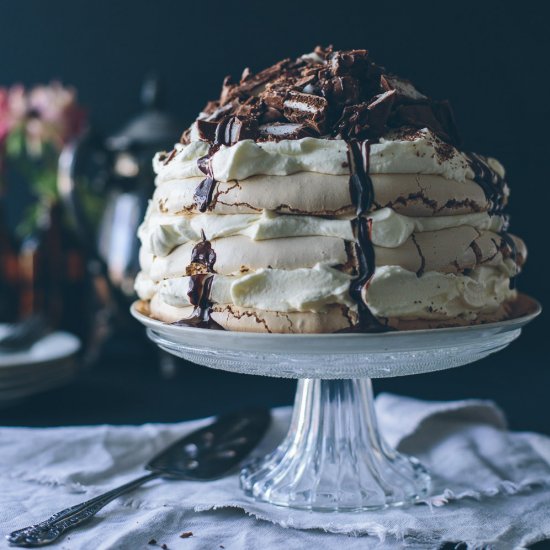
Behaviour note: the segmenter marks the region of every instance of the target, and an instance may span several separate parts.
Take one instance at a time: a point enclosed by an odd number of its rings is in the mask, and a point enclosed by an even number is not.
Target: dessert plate
[[[76,356],[80,348],[80,340],[70,333],[58,331],[50,334],[39,340],[28,349],[16,352],[10,352],[0,351],[0,406],[5,405],[24,397],[38,393],[63,385],[72,379],[76,375],[78,368]],[[6,325],[0,325],[0,338],[7,329]]]
[[[503,348],[519,336],[521,328],[540,313],[541,307],[536,301],[525,295],[519,295],[512,318],[499,322],[459,327],[379,333],[299,334],[271,334],[222,331],[171,325],[153,319],[144,314],[139,300],[132,305],[131,314],[148,328],[148,336],[164,350],[198,364],[228,371],[277,377],[334,379],[367,377],[378,378],[416,374],[455,367],[478,360]]]

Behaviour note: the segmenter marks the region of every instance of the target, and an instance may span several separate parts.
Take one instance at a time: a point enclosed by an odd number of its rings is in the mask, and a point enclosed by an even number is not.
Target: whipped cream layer
[[[296,140],[283,140],[276,142],[255,142],[251,140],[240,141],[231,146],[221,146],[211,157],[211,165],[214,178],[218,181],[242,180],[255,175],[288,175],[302,171],[338,175],[349,174],[346,141],[338,139],[323,139],[307,137]],[[411,135],[396,131],[389,132],[370,148],[370,173],[416,173],[441,175],[446,178],[460,182],[473,179],[475,175],[467,156],[451,145],[445,143],[425,127]],[[168,156],[164,153],[156,155],[153,162],[157,184],[167,181],[203,175],[196,161],[208,153],[209,147],[206,142],[194,141],[186,145],[176,144],[173,153]],[[502,165],[495,159],[482,157],[500,178],[505,174]]]
[[[421,277],[398,266],[384,266],[377,269],[367,288],[363,289],[363,297],[372,313],[377,316],[391,318],[437,320],[444,320],[458,317],[473,320],[481,313],[491,313],[497,311],[501,304],[516,297],[516,290],[510,289],[508,268],[504,265],[500,267],[478,267],[467,274],[446,274],[433,271],[424,273]]]
[[[297,312],[302,311],[317,312],[324,311],[328,304],[341,304],[352,308],[356,306],[348,294],[351,276],[323,264],[318,264],[312,268],[301,268],[292,270],[270,269],[264,268],[251,273],[235,276],[225,276],[214,274],[210,291],[210,300],[214,303],[235,305],[239,307],[284,312]],[[190,277],[179,277],[162,281],[156,285],[148,281],[138,281],[136,288],[142,299],[150,299],[157,291],[165,303],[174,307],[185,307],[191,305],[187,293],[189,289]]]
[[[187,242],[200,240],[203,232],[208,240],[237,235],[244,235],[253,240],[261,240],[305,236],[325,236],[338,237],[347,241],[353,241],[354,237],[351,219],[333,219],[311,216],[279,215],[266,210],[262,214],[243,214],[227,215],[201,214],[193,216],[174,216],[150,213],[139,229],[138,234],[144,246],[156,256],[167,256],[175,247]],[[390,208],[383,208],[368,214],[368,218],[372,220],[371,241],[378,246],[392,248],[401,246],[414,233],[426,232],[466,225],[481,230],[500,231],[504,224],[504,218],[500,216],[492,216],[484,212],[452,216],[414,217],[401,215]]]
[[[399,266],[385,266],[378,268],[363,296],[373,314],[383,318],[442,320],[458,317],[474,321],[478,315],[494,313],[505,301],[515,298],[516,292],[509,287],[509,272],[505,265],[497,267],[480,267],[467,274],[445,274],[434,271],[426,272],[421,277]],[[348,294],[351,276],[319,263],[314,268],[290,270],[264,269],[240,276],[224,276],[213,274],[209,300],[216,304],[231,304],[239,307],[281,312],[324,312],[329,305],[336,304],[345,306],[355,311],[356,306]],[[150,300],[157,292],[163,302],[173,307],[182,308],[191,306],[188,295],[191,277],[178,277],[155,283],[142,274],[136,281],[136,290],[141,299]]]

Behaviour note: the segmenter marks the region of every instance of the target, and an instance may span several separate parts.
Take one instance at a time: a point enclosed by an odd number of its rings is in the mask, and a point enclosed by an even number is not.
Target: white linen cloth
[[[250,501],[241,494],[236,475],[208,483],[181,481],[154,481],[110,503],[93,520],[66,534],[53,548],[93,550],[155,548],[165,544],[170,549],[297,549],[368,548],[437,548],[446,542],[466,542],[469,548],[522,548],[541,540],[550,539],[550,438],[532,433],[506,432],[504,414],[491,402],[476,400],[452,402],[424,402],[382,393],[375,401],[380,426],[388,442],[402,451],[416,456],[429,468],[435,482],[429,503],[377,512],[346,514],[298,512]],[[108,426],[45,428],[0,428],[0,548],[9,547],[3,536],[12,530],[46,519],[52,513],[95,496],[144,473],[141,465],[171,442],[208,421],[202,420],[172,424],[150,424],[139,426]],[[289,421],[290,408],[275,409],[273,426],[256,454],[264,454],[282,439]],[[180,534],[191,531],[194,536],[183,539]],[[152,538],[158,544],[148,546]]]

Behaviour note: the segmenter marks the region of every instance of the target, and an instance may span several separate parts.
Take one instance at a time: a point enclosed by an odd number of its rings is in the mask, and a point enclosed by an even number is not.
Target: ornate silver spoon
[[[13,532],[5,537],[13,545],[24,547],[36,547],[52,543],[68,530],[79,525],[92,517],[107,504],[119,496],[155,478],[203,481],[217,479],[232,471],[252,450],[261,440],[269,426],[271,417],[268,410],[259,409],[230,414],[219,418],[215,422],[184,437],[174,443],[150,461],[145,467],[150,473],[87,501],[58,512],[45,521]]]

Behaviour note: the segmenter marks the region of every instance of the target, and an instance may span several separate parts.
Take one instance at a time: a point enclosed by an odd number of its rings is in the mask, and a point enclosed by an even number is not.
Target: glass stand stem
[[[427,495],[429,491],[430,476],[416,459],[402,455],[387,445],[379,433],[375,411],[371,379],[334,380],[307,379],[299,380],[291,424],[287,436],[277,449],[269,455],[246,466],[241,473],[241,485],[247,495],[255,499],[277,505],[319,511],[356,511],[377,509],[411,503]]]

